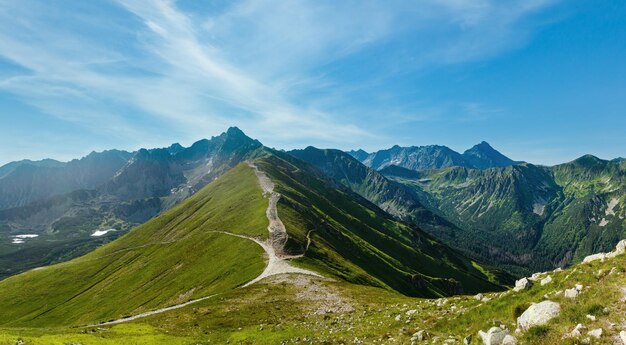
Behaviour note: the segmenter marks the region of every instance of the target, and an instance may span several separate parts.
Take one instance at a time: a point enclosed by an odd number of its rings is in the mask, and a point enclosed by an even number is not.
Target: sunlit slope
[[[294,254],[303,252],[309,236],[310,244],[301,264],[317,267],[330,275],[355,283],[386,287],[407,295],[431,297],[500,289],[501,272],[482,266],[435,240],[423,232],[396,220],[373,204],[339,184],[329,179],[315,168],[287,154],[276,153],[257,161],[258,166],[272,178],[282,196],[278,204],[279,213],[290,235],[287,246]]]
[[[136,228],[123,237],[84,256],[68,262],[23,273],[0,282],[0,326],[45,326],[86,324],[114,319],[180,303],[231,289],[252,279],[262,272],[265,265],[263,250],[252,241],[216,232],[224,231],[267,238],[265,209],[267,205],[253,170],[243,163],[171,210]]]

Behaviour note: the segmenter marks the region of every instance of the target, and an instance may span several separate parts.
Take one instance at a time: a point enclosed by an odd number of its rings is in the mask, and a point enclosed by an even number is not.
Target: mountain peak
[[[346,152],[350,155],[360,161],[364,161],[369,155],[369,153],[361,149],[356,149],[358,150],[353,150]]]
[[[502,154],[485,141],[481,141],[480,143],[467,150],[463,153],[463,157],[473,166],[480,169],[484,169],[492,167],[501,167],[513,165],[517,163]]]
[[[245,133],[242,130],[235,126],[234,126],[227,128],[226,134],[229,136],[242,136],[247,137]]]

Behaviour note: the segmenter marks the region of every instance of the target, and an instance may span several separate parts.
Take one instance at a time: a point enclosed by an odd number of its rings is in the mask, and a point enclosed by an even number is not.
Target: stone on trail
[[[551,320],[559,315],[561,310],[560,304],[550,301],[544,301],[539,303],[531,305],[517,320],[518,327],[524,331],[534,326],[538,326],[547,324]]]

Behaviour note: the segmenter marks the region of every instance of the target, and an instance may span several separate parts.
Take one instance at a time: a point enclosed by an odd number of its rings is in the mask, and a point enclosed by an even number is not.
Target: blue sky
[[[626,1],[493,0],[433,0],[411,1],[379,0],[312,1],[252,0],[248,1],[156,0],[66,1],[0,0],[0,164],[23,158],[38,159],[46,157],[66,160],[109,148],[133,150],[142,147],[161,147],[177,141],[184,145],[218,134],[234,124],[269,146],[288,149],[308,146],[374,150],[399,145],[444,144],[461,151],[484,139],[511,158],[549,165],[568,161],[588,152],[608,159],[626,155]]]

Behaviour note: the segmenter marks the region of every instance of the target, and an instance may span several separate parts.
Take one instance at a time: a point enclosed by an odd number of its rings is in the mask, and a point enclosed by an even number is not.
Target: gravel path
[[[266,215],[269,221],[268,229],[269,233],[269,239],[265,241],[249,236],[222,231],[213,231],[215,232],[237,237],[253,241],[263,248],[268,258],[268,264],[262,273],[257,277],[241,286],[240,288],[249,286],[265,278],[276,275],[289,273],[313,276],[324,278],[316,272],[292,266],[288,260],[292,258],[302,257],[304,255],[284,255],[284,246],[288,239],[288,235],[284,225],[278,216],[277,207],[277,203],[280,198],[280,194],[274,191],[275,185],[264,172],[260,171],[256,165],[252,162],[247,162],[250,167],[254,169],[265,197],[269,196],[268,207],[266,211]],[[184,303],[171,306],[151,311],[120,319],[83,327],[91,327],[112,325],[126,322],[180,308],[217,296],[218,294],[211,295],[188,301]],[[310,231],[307,235],[307,250],[310,243]]]

